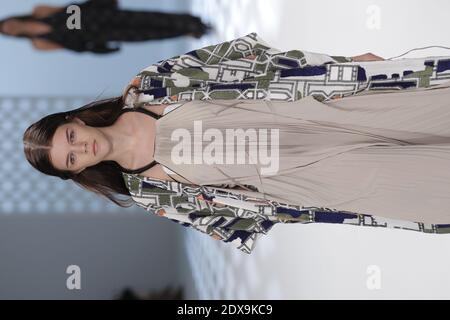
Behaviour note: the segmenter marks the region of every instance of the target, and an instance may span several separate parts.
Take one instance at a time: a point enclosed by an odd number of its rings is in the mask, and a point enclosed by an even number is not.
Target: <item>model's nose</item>
[[[87,153],[88,148],[87,147],[87,143],[85,142],[80,142],[73,144],[73,151],[75,151],[77,153]]]

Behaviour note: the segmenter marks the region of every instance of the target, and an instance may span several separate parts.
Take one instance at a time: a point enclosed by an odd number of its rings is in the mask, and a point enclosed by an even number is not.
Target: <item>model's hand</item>
[[[385,59],[379,56],[375,55],[371,53],[366,53],[366,54],[355,56],[352,57],[353,61],[357,62],[362,61],[384,61]]]
[[[160,216],[164,216],[166,213],[167,212],[163,209],[160,209],[156,211],[156,215]]]
[[[219,236],[220,235],[214,234],[210,236],[216,240],[220,240],[223,239]]]
[[[140,77],[136,77],[134,78],[130,81],[130,85],[137,87],[139,87],[141,82],[141,78]]]

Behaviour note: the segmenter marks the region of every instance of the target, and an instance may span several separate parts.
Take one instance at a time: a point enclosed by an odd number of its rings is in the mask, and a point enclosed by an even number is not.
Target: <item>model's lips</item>
[[[93,146],[93,150],[94,156],[96,155],[97,151],[96,141],[94,140]]]

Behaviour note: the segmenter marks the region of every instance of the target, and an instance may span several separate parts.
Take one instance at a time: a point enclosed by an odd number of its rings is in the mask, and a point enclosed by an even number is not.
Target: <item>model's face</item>
[[[101,162],[109,152],[111,144],[102,131],[95,127],[91,127],[86,125],[80,120],[76,118],[72,122],[59,126],[54,135],[52,141],[52,146],[50,150],[50,157],[52,165],[58,170],[71,171],[78,173],[82,171],[86,168],[97,164]]]

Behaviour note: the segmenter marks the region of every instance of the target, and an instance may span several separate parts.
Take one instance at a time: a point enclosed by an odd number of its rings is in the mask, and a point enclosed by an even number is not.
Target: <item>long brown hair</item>
[[[129,207],[132,203],[128,189],[125,184],[120,167],[115,161],[104,161],[96,165],[89,167],[77,174],[67,170],[58,170],[51,164],[49,153],[53,136],[57,128],[62,125],[71,122],[75,116],[82,120],[86,125],[96,127],[104,127],[112,125],[122,113],[124,105],[122,96],[93,102],[74,110],[52,114],[45,117],[28,127],[24,133],[23,138],[25,156],[30,164],[36,169],[45,174],[55,176],[65,180],[70,179],[83,188],[96,193],[107,198],[122,207]],[[119,199],[118,194],[128,196],[124,199]]]

